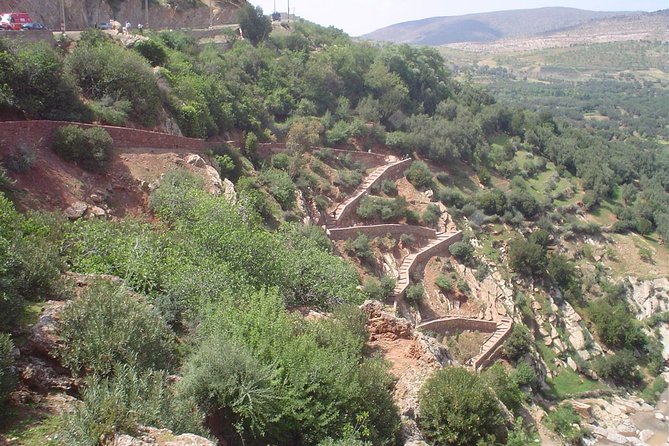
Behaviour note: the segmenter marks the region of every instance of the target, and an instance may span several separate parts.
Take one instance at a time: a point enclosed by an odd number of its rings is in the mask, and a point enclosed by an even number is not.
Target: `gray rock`
[[[78,201],[73,204],[67,208],[64,212],[66,217],[71,220],[76,220],[84,216],[88,206],[85,202]]]
[[[191,154],[186,157],[186,163],[192,165],[196,167],[203,168],[207,165],[203,158],[200,156],[196,154]]]
[[[628,438],[615,432],[609,431],[608,432],[606,438],[609,441],[616,444],[625,445],[629,444]]]

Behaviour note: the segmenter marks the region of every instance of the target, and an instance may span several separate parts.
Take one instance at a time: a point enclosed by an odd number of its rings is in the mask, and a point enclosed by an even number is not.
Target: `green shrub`
[[[381,189],[383,193],[389,196],[396,196],[397,194],[397,186],[396,182],[389,180],[383,180],[381,183]]]
[[[540,275],[545,271],[547,266],[546,249],[538,244],[519,238],[511,241],[509,249],[509,264],[513,270],[521,274],[536,275]]]
[[[348,251],[354,255],[361,260],[370,261],[374,261],[374,256],[370,244],[370,240],[368,236],[364,234],[359,233],[355,239],[350,242]]]
[[[141,40],[136,43],[133,48],[135,50],[145,58],[148,60],[152,67],[163,66],[167,60],[167,53],[164,46],[159,42],[152,39],[147,40]]]
[[[593,302],[589,305],[589,311],[591,319],[595,325],[596,331],[599,337],[608,347],[613,348],[643,349],[648,343],[647,337],[643,332],[639,323],[623,303],[617,303],[613,306],[606,297]]]
[[[473,257],[474,252],[474,248],[469,242],[465,241],[456,242],[449,246],[449,252],[457,259],[461,262],[466,263],[470,261]]]
[[[204,430],[201,426],[202,415],[194,405],[177,402],[167,386],[165,373],[156,371],[140,371],[129,366],[116,364],[112,367],[113,376],[104,378],[90,377],[85,380],[80,402],[75,407],[73,411],[65,415],[65,428],[63,433],[68,445],[77,446],[97,446],[104,440],[121,433],[133,434],[139,426],[167,427],[177,433],[187,432],[204,434]]]
[[[548,428],[562,437],[569,445],[580,445],[583,437],[584,433],[580,427],[576,427],[580,424],[580,418],[572,405],[567,403],[560,406],[556,409],[551,410],[545,418],[545,423]]]
[[[445,187],[440,189],[437,195],[438,199],[448,207],[454,207],[460,209],[465,205],[467,199],[463,193],[458,190],[454,188],[449,187]]]
[[[422,219],[425,224],[433,227],[437,225],[441,216],[441,211],[438,206],[433,204],[429,204],[426,208],[422,215]]]
[[[412,303],[417,303],[421,301],[424,297],[425,292],[424,287],[420,284],[416,284],[410,286],[406,289],[405,296],[407,300]]]
[[[481,377],[485,384],[494,390],[497,397],[507,408],[515,413],[520,409],[525,398],[525,396],[518,384],[507,372],[501,363],[496,363],[482,373]]]
[[[538,389],[540,382],[538,377],[534,369],[528,363],[523,361],[518,363],[511,376],[511,377],[516,383],[520,388],[526,387],[534,391]]]
[[[451,367],[442,369],[434,372],[421,388],[419,395],[420,418],[419,423],[421,430],[432,444],[445,445],[464,445],[489,444],[495,439],[495,433],[502,423],[502,418],[498,402],[492,389],[486,385],[480,377],[475,374],[464,369]]]
[[[66,57],[65,64],[66,69],[74,78],[84,96],[94,100],[109,97],[114,101],[127,100],[132,104],[131,118],[147,126],[151,126],[157,124],[162,108],[162,101],[156,78],[150,65],[145,58],[136,52],[128,50],[114,43],[103,42],[98,44],[84,43],[76,46],[74,50]]]
[[[64,309],[61,320],[61,330],[64,343],[61,353],[63,364],[78,376],[89,371],[98,376],[110,375],[115,363],[128,364],[143,369],[168,369],[174,364],[175,352],[174,335],[156,310],[138,297],[132,295],[123,287],[100,281],[95,283],[83,293],[81,298],[74,301]]]
[[[54,136],[53,149],[57,153],[64,159],[70,161],[82,161],[86,166],[99,167],[103,167],[105,164],[113,145],[113,140],[106,130],[100,127],[94,127],[85,130],[75,125],[69,125],[57,129]]]
[[[659,376],[654,379],[652,383],[646,386],[641,395],[642,399],[647,403],[651,405],[655,405],[658,401],[660,396],[667,386],[667,383],[662,376]]]
[[[503,355],[507,358],[513,361],[516,361],[529,352],[532,344],[532,338],[530,332],[525,326],[518,324],[514,324],[512,331],[503,346]]]
[[[395,285],[395,279],[388,276],[383,276],[380,281],[372,278],[366,279],[363,285],[363,292],[368,298],[381,301],[384,300],[392,295]]]
[[[267,187],[269,191],[276,199],[284,210],[289,210],[294,206],[296,199],[296,188],[295,184],[290,177],[287,172],[277,169],[271,168],[261,172],[261,180]]]
[[[281,412],[282,391],[277,380],[278,371],[273,367],[260,363],[249,351],[229,340],[223,339],[219,336],[204,341],[186,363],[183,379],[179,382],[179,393],[187,399],[192,399],[207,413],[221,418],[224,424],[232,424],[240,435],[260,436],[264,434],[269,423],[277,419]]]
[[[612,355],[599,357],[594,361],[593,368],[601,378],[607,379],[624,386],[632,386],[637,384],[641,381],[641,376],[638,367],[638,362],[633,353],[628,350],[624,350]]]
[[[2,408],[10,392],[14,390],[17,380],[13,367],[14,363],[14,345],[9,334],[4,333],[0,333],[0,408]],[[0,422],[4,421],[4,415],[0,415]],[[4,411],[0,411],[0,413],[4,413]]]
[[[381,220],[385,222],[389,221],[398,220],[406,215],[408,204],[403,197],[398,197],[393,199],[389,199],[378,197],[366,196],[361,200],[356,212],[359,217],[364,220]]]
[[[435,283],[442,291],[447,292],[449,292],[453,290],[453,284],[451,280],[446,276],[442,274],[441,274],[435,279]]]
[[[432,184],[432,174],[428,165],[421,161],[413,161],[409,169],[405,172],[405,176],[412,185],[418,189],[424,189],[429,188]]]

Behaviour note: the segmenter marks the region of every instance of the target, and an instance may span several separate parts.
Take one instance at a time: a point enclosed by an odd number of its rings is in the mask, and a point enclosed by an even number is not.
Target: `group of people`
[[[127,21],[124,27],[123,28],[123,34],[129,34],[131,29],[132,25],[130,21]],[[138,31],[141,35],[143,32],[143,26],[140,22],[137,26]]]

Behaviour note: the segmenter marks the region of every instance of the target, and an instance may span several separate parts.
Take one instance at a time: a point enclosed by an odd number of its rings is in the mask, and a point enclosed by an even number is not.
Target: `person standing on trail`
[[[128,34],[130,33],[131,27],[131,22],[127,21],[125,27]]]

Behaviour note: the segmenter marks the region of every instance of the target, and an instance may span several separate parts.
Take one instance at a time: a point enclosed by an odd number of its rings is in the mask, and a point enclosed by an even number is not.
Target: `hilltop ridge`
[[[366,40],[377,40],[398,43],[429,45],[435,46],[463,42],[491,42],[504,39],[541,35],[584,24],[594,20],[603,19],[620,16],[641,15],[639,12],[609,11],[590,11],[573,8],[555,7],[512,10],[454,16],[436,17],[396,24],[371,32],[361,37]]]

